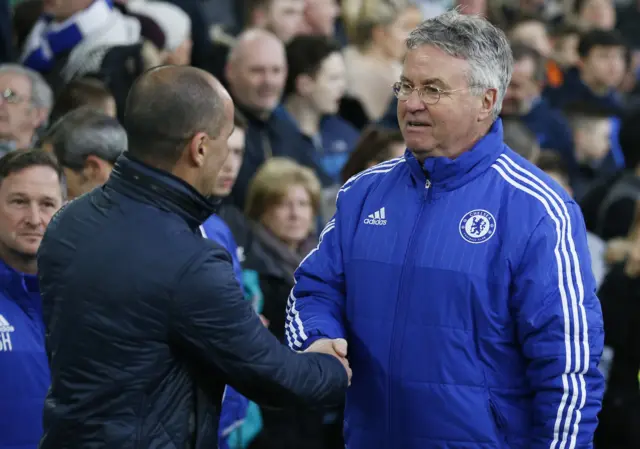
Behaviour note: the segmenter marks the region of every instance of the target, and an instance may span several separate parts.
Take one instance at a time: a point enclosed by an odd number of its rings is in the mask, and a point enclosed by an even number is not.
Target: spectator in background
[[[568,124],[561,112],[552,108],[549,103],[542,95],[545,79],[545,61],[537,51],[523,44],[516,43],[511,45],[514,61],[513,72],[511,80],[503,101],[502,116],[518,117],[536,137],[540,147],[544,149],[552,149],[558,151],[567,159],[571,157],[573,146],[571,132]]]
[[[542,57],[547,58],[551,57],[552,53],[552,47],[546,24],[543,20],[535,17],[524,16],[513,23],[507,33],[509,38],[512,43],[517,43],[524,44],[536,50]]]
[[[260,428],[260,423],[246,422],[248,412],[250,404],[248,399],[243,396],[231,387],[227,386],[224,394],[219,426],[219,449],[233,449],[239,447],[245,447],[255,436]],[[239,111],[234,112],[234,130],[227,140],[229,153],[216,179],[213,194],[216,198],[223,199],[229,195],[237,178],[243,159],[246,133],[248,124]],[[236,279],[250,301],[252,296],[247,295],[241,262],[244,258],[244,252],[239,250],[231,230],[225,221],[217,214],[213,214],[199,227],[203,237],[213,240],[227,250],[230,254]],[[254,304],[257,312],[261,313],[262,303]],[[250,406],[256,407],[254,403]]]
[[[248,17],[246,28],[260,28],[271,32],[286,44],[288,42],[299,33],[303,25],[305,5],[305,0],[248,0],[247,5],[247,13]]]
[[[580,38],[580,34],[579,30],[576,26],[564,24],[561,24],[552,28],[550,33],[550,37],[552,45],[552,59],[558,66],[561,71],[565,71],[576,66],[579,61],[578,46]],[[562,84],[562,78],[553,83],[551,87],[557,87]]]
[[[566,165],[559,154],[549,151],[543,151],[539,156],[536,162],[538,167],[553,179],[573,197],[573,191],[570,184],[569,172]],[[604,279],[608,269],[605,262],[606,245],[602,239],[596,235],[587,231],[587,243],[591,260],[591,266],[596,283],[596,287],[599,287]]]
[[[21,62],[26,66],[43,74],[57,92],[58,87],[69,81],[82,70],[97,72],[102,60],[89,61],[88,57],[96,48],[135,44],[140,41],[140,23],[134,18],[124,16],[115,8],[110,0],[67,0],[45,2],[45,14],[38,21],[31,31],[22,53]]]
[[[350,178],[365,170],[383,162],[404,156],[406,147],[400,130],[390,130],[373,125],[364,130],[356,146],[342,170],[341,177],[343,183],[347,182]]]
[[[38,140],[38,131],[46,126],[53,101],[53,95],[51,89],[40,75],[34,71],[16,64],[1,64],[0,69],[0,156],[15,149],[28,149]]]
[[[604,319],[605,343],[608,348],[610,358],[607,373],[607,385],[595,440],[597,448],[619,448],[623,449],[640,447],[640,390],[639,386],[640,372],[640,203],[637,204],[634,219],[627,238],[631,248],[624,257],[613,266],[598,293],[602,306]]]
[[[51,115],[51,123],[54,123],[63,116],[69,112],[83,106],[89,106],[93,109],[115,118],[117,114],[115,99],[102,81],[94,78],[79,78],[73,80],[68,84],[64,88],[57,97]]]
[[[55,123],[43,138],[43,148],[53,152],[64,169],[67,185],[69,199],[73,199],[90,191],[104,184],[110,175],[116,161],[121,154],[127,150],[127,136],[125,130],[115,118],[106,115],[88,106],[84,106],[68,113]]]
[[[575,15],[581,28],[586,31],[595,29],[604,30],[613,30],[616,24],[616,12],[614,4],[614,0],[574,0],[573,6]]]
[[[45,345],[42,305],[38,283],[36,257],[44,232],[54,214],[62,205],[64,195],[62,173],[53,156],[40,150],[30,150],[10,153],[0,159],[0,374],[2,389],[0,396],[0,448],[36,449],[43,432],[42,423],[43,406],[50,383],[49,365]]]
[[[569,161],[569,174],[574,196],[579,202],[592,185],[598,180],[618,170],[612,162],[606,165],[607,157],[611,152],[611,144],[612,122],[610,118],[611,114],[609,110],[592,106],[588,104],[575,104],[565,110],[573,136],[573,152],[572,157]]]
[[[393,97],[393,93],[390,86],[399,79],[401,72],[401,62],[405,52],[404,41],[412,29],[420,22],[422,17],[419,9],[414,6],[404,8],[387,2],[369,1],[363,3],[359,18],[348,28],[352,45],[345,49],[344,53],[347,70],[347,94],[360,101],[370,121],[377,121],[382,117]]]
[[[522,157],[535,164],[540,152],[540,147],[535,136],[520,119],[513,117],[503,118],[503,140],[506,145]]]
[[[337,114],[341,99],[346,89],[346,78],[344,61],[338,43],[323,36],[297,36],[286,47],[288,74],[284,92],[284,105],[276,110],[277,116],[292,121],[307,144],[307,148],[299,148],[313,155],[319,169],[336,184],[340,184],[340,172],[356,142],[358,137],[357,130]]]
[[[273,158],[263,165],[252,180],[247,197],[245,213],[252,223],[254,240],[246,257],[245,268],[256,271],[259,277],[260,287],[264,297],[263,313],[269,323],[269,329],[279,340],[284,342],[286,308],[286,300],[294,282],[293,273],[303,259],[317,244],[313,230],[321,199],[320,183],[311,170],[287,159]],[[262,407],[263,429],[251,449],[327,449],[345,446],[343,444],[329,444],[330,435],[340,435],[341,421],[323,425],[325,413],[291,409],[277,410]]]
[[[164,44],[160,49],[160,60],[162,64],[185,65],[190,65],[191,61],[191,52],[193,44],[191,38],[191,21],[188,15],[179,7],[167,2],[159,1],[136,0],[127,2],[128,11],[151,18],[161,29],[164,35]]]
[[[549,88],[544,94],[555,108],[564,108],[569,105],[577,103],[589,104],[596,107],[605,107],[622,114],[623,104],[617,89],[625,75],[626,67],[625,45],[620,35],[615,31],[593,30],[581,36],[578,48],[580,59],[577,67],[569,70],[565,75],[564,84],[558,88]]]
[[[229,57],[226,69],[226,78],[229,84],[229,89],[236,105],[248,119],[249,125],[246,140],[244,160],[232,195],[234,203],[239,207],[243,207],[249,181],[260,166],[272,156],[288,157],[314,169],[317,169],[313,153],[304,150],[307,146],[294,124],[277,116],[274,112],[282,96],[287,76],[286,54],[283,43],[273,34],[265,30],[251,29],[241,34]],[[328,185],[331,180],[327,177],[323,181]]]
[[[298,34],[324,36],[330,38],[334,36],[335,30],[335,23],[340,14],[340,6],[337,0],[305,0],[304,14],[300,29]]]

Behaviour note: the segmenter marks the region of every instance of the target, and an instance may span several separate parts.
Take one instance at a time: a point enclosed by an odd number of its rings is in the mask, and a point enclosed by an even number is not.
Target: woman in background
[[[342,181],[345,182],[353,176],[368,168],[391,159],[403,156],[406,148],[404,142],[401,132],[397,130],[392,130],[372,125],[364,130],[356,146],[351,154],[342,171]]]

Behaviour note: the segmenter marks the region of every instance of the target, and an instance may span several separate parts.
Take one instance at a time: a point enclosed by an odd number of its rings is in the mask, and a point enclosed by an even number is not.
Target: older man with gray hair
[[[603,393],[603,378],[597,367],[603,347],[603,323],[591,268],[584,223],[579,207],[555,181],[504,144],[500,109],[512,72],[513,59],[506,35],[481,17],[451,11],[424,22],[409,35],[401,79],[394,86],[399,124],[408,148],[404,156],[373,167],[349,179],[338,193],[336,214],[322,232],[319,245],[299,266],[287,310],[287,339],[294,350],[330,350],[348,356],[354,373],[345,408],[345,436],[348,449],[400,448],[405,449],[587,449],[591,447]]]
[[[51,89],[40,74],[32,70],[16,64],[0,64],[0,156],[17,149],[29,149],[37,140],[37,131],[47,125],[48,118],[53,102],[53,94]]]
[[[127,133],[117,120],[88,106],[84,106],[67,113],[55,123],[43,138],[43,148],[53,152],[64,169],[68,191],[68,198],[72,199],[90,191],[106,182],[118,157],[127,149]]]

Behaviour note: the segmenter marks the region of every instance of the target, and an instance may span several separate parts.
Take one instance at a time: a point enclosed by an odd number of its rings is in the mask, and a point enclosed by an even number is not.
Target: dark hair
[[[549,31],[549,36],[553,38],[561,38],[566,37],[572,35],[580,35],[581,31],[579,27],[573,24],[565,22],[561,22],[551,27]]]
[[[568,177],[568,172],[566,163],[560,155],[554,151],[549,150],[541,151],[537,159],[536,164],[538,168],[545,172],[555,172],[565,177]]]
[[[626,166],[630,169],[635,169],[640,163],[640,109],[636,109],[622,120],[619,132],[619,143],[624,156]]]
[[[340,45],[332,39],[323,36],[315,35],[304,35],[293,38],[286,47],[286,53],[288,70],[288,74],[284,90],[285,96],[295,93],[296,89],[296,80],[301,75],[308,75],[312,77],[318,73],[324,60],[332,54],[340,52]]]
[[[528,58],[532,59],[534,63],[534,79],[539,82],[544,83],[546,79],[546,71],[545,58],[536,50],[525,44],[518,42],[512,42],[511,47],[514,62],[518,62]]]
[[[251,22],[252,17],[256,10],[269,8],[273,0],[246,0],[242,3],[244,3],[244,16],[245,28],[253,25]]]
[[[578,53],[581,58],[585,58],[588,57],[592,49],[597,46],[606,47],[621,47],[626,49],[626,44],[621,34],[616,30],[607,30],[593,29],[581,35],[578,47]]]
[[[571,103],[565,107],[562,110],[572,129],[587,126],[594,120],[603,120],[608,119],[617,115],[615,110],[607,107],[595,105],[593,103],[583,102],[578,102],[576,103]]]
[[[204,132],[213,137],[218,137],[224,122],[224,110],[222,98],[208,79],[211,75],[197,68],[188,66],[161,66],[149,70],[138,77],[128,94],[124,117],[124,127],[128,135],[129,152],[134,156],[147,161],[151,160],[159,164],[172,166],[178,161],[187,142],[198,132]]]
[[[99,109],[109,100],[114,98],[111,93],[102,81],[94,78],[82,78],[75,79],[65,86],[56,98],[53,109],[51,113],[51,121],[54,122],[69,112],[82,106],[88,105],[93,107]]]
[[[55,171],[60,182],[61,190],[64,199],[66,195],[66,190],[64,176],[62,168],[53,154],[39,149],[31,149],[9,152],[0,159],[0,184],[8,177],[13,174],[20,172],[28,168],[38,166],[49,167]]]
[[[362,133],[359,140],[345,165],[342,170],[341,176],[344,183],[353,176],[361,172],[367,168],[370,163],[379,163],[391,159],[391,154],[390,149],[391,145],[398,143],[405,143],[401,131],[389,129],[374,125],[369,125]]]
[[[116,119],[94,110],[89,106],[83,106],[68,113],[58,120],[47,132],[43,137],[42,142],[51,145],[58,160],[63,166],[77,171],[84,167],[87,156],[93,155],[113,164],[122,153],[127,150],[127,136],[125,130]]]
[[[530,131],[519,118],[513,117],[506,117],[502,119],[503,127],[503,137],[504,143],[521,156],[530,161],[537,155],[538,143],[535,134]]]

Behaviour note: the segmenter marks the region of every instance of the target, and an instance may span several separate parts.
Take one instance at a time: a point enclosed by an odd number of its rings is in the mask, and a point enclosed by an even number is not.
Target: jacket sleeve
[[[344,276],[340,238],[340,205],[339,200],[336,215],[327,223],[320,236],[318,246],[302,261],[295,274],[295,285],[289,296],[286,311],[285,334],[288,345],[295,350],[304,350],[314,341],[320,338],[345,338],[344,324],[345,304]]]
[[[604,391],[604,381],[598,367],[604,344],[603,322],[600,304],[595,292],[595,283],[591,270],[584,222],[576,203],[558,203],[558,213],[544,217],[538,224],[528,241],[522,260],[515,274],[512,299],[517,319],[518,336],[524,356],[528,362],[527,375],[529,383],[534,391],[533,434],[531,449],[570,447],[584,449],[592,448],[595,429]]]
[[[211,367],[212,376],[221,372],[223,381],[251,400],[265,405],[280,406],[307,404],[332,405],[340,403],[346,391],[348,381],[345,369],[335,357],[323,354],[297,353],[282,345],[260,321],[250,302],[245,300],[235,278],[228,254],[220,249],[209,249],[192,259],[176,287],[171,306],[171,340],[181,352],[198,363]]]

